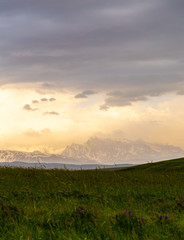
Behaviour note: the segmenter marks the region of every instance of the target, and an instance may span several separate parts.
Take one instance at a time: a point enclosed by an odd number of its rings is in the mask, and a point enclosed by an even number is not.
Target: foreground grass
[[[123,170],[105,171],[96,170],[88,171],[40,170],[32,169],[4,168],[0,168],[0,239],[8,240],[25,239],[64,239],[69,240],[86,239],[103,239],[108,240],[115,239],[172,239],[184,239],[184,159],[169,161],[154,164],[148,164],[136,167],[128,168]]]

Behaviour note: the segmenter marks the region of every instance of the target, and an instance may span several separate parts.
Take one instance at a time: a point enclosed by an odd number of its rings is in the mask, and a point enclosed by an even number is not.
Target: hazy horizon
[[[32,148],[27,147],[22,149],[23,148],[18,149],[10,146],[6,148],[1,148],[0,151],[17,151],[30,153],[37,152],[52,154],[61,154],[69,147],[71,147],[77,145],[85,146],[88,142],[97,140],[97,142],[100,141],[104,142],[107,141],[118,142],[116,143],[120,142],[126,144],[126,143],[133,144],[137,144],[135,143],[142,144],[150,144],[170,147],[177,147],[181,149],[182,150],[184,150],[184,148],[180,147],[179,146],[166,143],[161,143],[152,141],[152,142],[139,138],[135,139],[130,139],[122,137],[123,138],[117,137],[111,137],[105,136],[102,134],[98,134],[100,135],[95,135],[91,137],[90,137],[84,141],[74,141],[70,143],[61,149],[59,148],[54,150],[48,147],[49,148],[43,147]]]
[[[126,0],[99,0],[64,0],[60,1],[36,0],[28,1],[18,0],[0,1],[0,28],[1,32],[0,47],[0,114],[1,118],[0,131],[0,149],[10,149],[24,151],[46,151],[56,153],[60,152],[68,145],[75,143],[82,144],[91,137],[96,136],[101,138],[122,139],[126,138],[134,141],[140,139],[149,142],[178,146],[184,149],[184,113],[182,104],[184,100],[184,51],[183,47],[184,37],[184,2],[180,0],[173,1],[169,0],[140,0],[134,1]]]

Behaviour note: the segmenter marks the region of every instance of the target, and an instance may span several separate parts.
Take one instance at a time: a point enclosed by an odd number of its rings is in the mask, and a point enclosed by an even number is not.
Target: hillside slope
[[[136,170],[141,171],[148,171],[152,172],[157,171],[165,172],[176,171],[184,171],[184,158],[177,158],[179,159],[174,159],[170,160],[162,161],[155,163],[150,163],[134,166],[119,170],[122,171],[131,171]]]

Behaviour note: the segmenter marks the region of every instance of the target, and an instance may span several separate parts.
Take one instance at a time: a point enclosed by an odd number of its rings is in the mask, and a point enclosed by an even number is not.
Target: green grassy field
[[[64,239],[69,240],[86,239],[116,239],[152,239],[159,240],[163,239],[180,240],[184,239],[184,158],[175,160],[149,164],[124,169],[108,170],[75,171],[57,170],[45,170],[10,168],[0,168],[0,239],[8,240],[25,239]]]

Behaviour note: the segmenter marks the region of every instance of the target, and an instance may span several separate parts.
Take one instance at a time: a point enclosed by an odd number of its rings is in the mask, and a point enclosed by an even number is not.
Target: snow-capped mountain
[[[127,140],[121,141],[117,141],[110,139],[100,139],[95,137],[89,139],[84,145],[78,144],[73,144],[67,147],[63,152],[63,156],[77,159],[81,161],[86,160],[93,160],[104,164],[135,163],[145,163],[149,161],[157,161],[169,159],[173,158],[184,157],[184,152],[181,148],[170,145],[166,145],[150,143],[145,142],[141,140],[137,141],[131,141]]]
[[[130,141],[128,140],[118,141],[110,139],[102,139],[94,137],[89,139],[86,143],[82,144],[73,144],[66,147],[64,151],[60,154],[56,154],[44,153],[38,151],[30,152],[25,152],[9,150],[0,150],[0,162],[11,162],[18,161],[16,162],[39,163],[52,163],[75,164],[79,165],[82,164],[133,164],[146,163],[152,161],[158,161],[176,158],[182,157],[184,156],[184,152],[181,148],[170,145],[166,145],[150,143],[145,142],[140,140],[138,141]]]
[[[81,162],[77,159],[63,156],[62,154],[55,154],[43,153],[38,151],[30,152],[25,152],[9,150],[0,150],[0,162],[12,162],[16,161],[19,162],[38,163],[61,163],[76,164],[80,164]],[[93,160],[92,160],[88,163],[92,164],[96,164],[97,162]],[[84,161],[85,164],[89,162]]]

